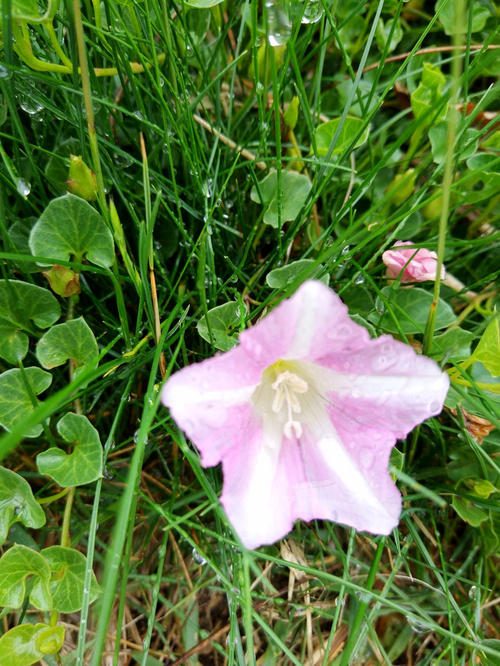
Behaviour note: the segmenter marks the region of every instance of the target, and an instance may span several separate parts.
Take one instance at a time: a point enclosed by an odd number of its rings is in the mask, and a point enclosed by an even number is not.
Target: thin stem
[[[439,222],[436,277],[434,284],[433,302],[431,306],[426,326],[423,345],[423,353],[429,356],[432,346],[432,340],[436,321],[441,282],[441,271],[444,259],[447,225],[450,203],[451,190],[455,167],[454,153],[457,128],[457,105],[462,65],[462,59],[454,57],[451,64],[451,91],[448,112],[447,135],[447,144],[442,187],[442,206]],[[453,54],[458,56],[461,48],[462,33],[457,29],[462,23],[464,12],[463,0],[456,0],[455,29],[453,37]]]
[[[107,218],[107,210],[103,179],[99,155],[99,151],[95,124],[90,82],[86,53],[82,20],[80,4],[80,0],[73,0],[73,5],[74,21],[80,67],[82,89],[86,114],[90,147],[92,156],[93,166],[97,181],[98,197],[101,210]]]

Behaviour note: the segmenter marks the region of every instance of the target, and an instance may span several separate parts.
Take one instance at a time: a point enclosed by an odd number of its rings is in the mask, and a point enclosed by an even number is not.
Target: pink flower
[[[229,519],[247,549],[274,542],[291,530],[295,520],[330,519],[371,533],[388,534],[398,523],[402,499],[388,472],[389,453],[398,438],[404,438],[414,426],[441,411],[450,381],[433,360],[417,355],[412,348],[387,335],[371,340],[366,329],[350,320],[346,307],[335,293],[319,281],[308,281],[256,325],[240,334],[239,345],[229,352],[180,370],[166,382],[161,396],[176,422],[199,449],[204,467],[222,463],[224,482],[221,500]]]
[[[382,254],[382,260],[387,268],[387,276],[392,279],[400,278],[401,283],[418,282],[436,279],[437,261],[437,254],[424,248],[418,249],[414,247],[414,243],[410,241],[404,242],[398,240],[393,248],[400,248],[404,246],[411,246],[411,249],[393,249],[386,251]],[[441,268],[441,279],[445,279],[445,270],[443,265]]]

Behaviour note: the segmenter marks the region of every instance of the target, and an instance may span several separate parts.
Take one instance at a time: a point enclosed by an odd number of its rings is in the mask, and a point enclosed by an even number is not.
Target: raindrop
[[[21,109],[30,115],[35,115],[39,113],[44,107],[32,97],[27,95],[19,95],[18,98]]]
[[[472,585],[468,593],[469,598],[474,599],[476,596],[477,591],[477,587],[476,585]]]
[[[203,183],[202,188],[204,193],[206,197],[207,198],[211,198],[213,194],[213,178],[209,178]]]
[[[415,633],[420,634],[426,632],[428,628],[426,624],[418,620],[411,617],[408,617],[408,622]]]
[[[355,278],[354,280],[354,284],[362,284],[365,282],[365,278],[362,273],[358,273]]]
[[[204,565],[208,562],[207,561],[194,547],[192,550],[192,556],[195,562],[200,565]]]
[[[132,113],[133,116],[142,121],[144,118],[143,114],[138,110],[137,110]]]
[[[5,79],[10,78],[11,74],[10,70],[7,68],[1,65],[0,66],[0,79]]]
[[[318,22],[321,18],[323,14],[323,9],[321,0],[306,0],[306,4],[301,21],[304,24],[310,24]]]
[[[343,256],[345,256],[350,251],[350,247],[351,246],[347,245],[342,249],[341,254]]]
[[[284,0],[266,0],[268,33],[268,41],[271,46],[281,46],[286,44],[291,34],[291,23],[286,9]]]
[[[103,470],[103,477],[104,479],[109,480],[113,479],[114,475],[114,473],[109,466],[105,466]]]
[[[264,87],[263,83],[259,81],[256,85],[256,93],[258,94],[262,94],[264,91]]]
[[[269,130],[269,124],[266,122],[262,122],[260,128],[261,126],[261,130],[263,133],[267,133]]]
[[[16,183],[16,188],[19,194],[25,198],[30,194],[31,190],[31,184],[21,179],[17,179],[19,180]]]

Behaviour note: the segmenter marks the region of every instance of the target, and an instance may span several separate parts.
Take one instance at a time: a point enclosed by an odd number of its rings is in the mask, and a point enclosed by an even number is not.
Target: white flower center
[[[281,413],[285,408],[287,419],[282,430],[289,440],[295,435],[296,439],[302,436],[302,425],[300,421],[295,419],[293,415],[300,414],[302,410],[298,395],[307,393],[309,387],[307,382],[296,374],[287,370],[280,373],[277,378],[271,386],[275,393],[272,405],[272,410],[277,414]]]

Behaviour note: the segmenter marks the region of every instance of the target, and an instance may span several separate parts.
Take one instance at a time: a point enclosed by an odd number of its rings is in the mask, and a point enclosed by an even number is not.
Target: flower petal
[[[268,314],[265,319],[240,334],[240,344],[253,358],[267,366],[279,359],[304,359],[312,361],[321,358],[325,351],[348,350],[355,351],[363,346],[369,338],[368,332],[350,319],[347,308],[333,291],[321,282],[310,280],[301,285],[292,298],[285,300]]]
[[[200,451],[203,466],[217,465],[227,448],[244,441],[247,429],[255,420],[250,398],[261,378],[262,369],[241,347],[237,347],[226,353],[187,367],[172,375],[165,384],[162,391],[162,402],[170,408],[174,419]]]
[[[434,361],[416,353],[411,347],[395,340],[387,335],[370,341],[354,354],[338,354],[322,359],[323,370],[318,364],[313,367],[316,390],[327,399],[336,417],[334,421],[373,426],[391,433],[397,438],[404,438],[412,428],[428,418],[441,412],[449,386],[449,378]]]

